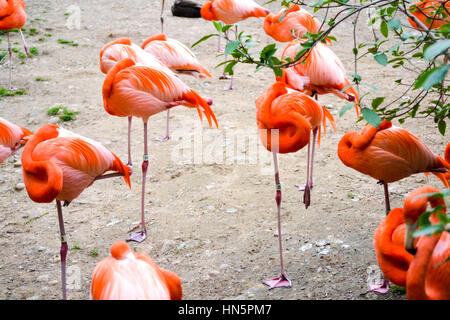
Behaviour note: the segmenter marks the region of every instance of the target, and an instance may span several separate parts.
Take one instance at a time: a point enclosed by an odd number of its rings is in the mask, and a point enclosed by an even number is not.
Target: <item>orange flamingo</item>
[[[444,153],[444,157],[448,164],[449,162],[450,164],[450,143],[448,143]],[[445,179],[448,181],[450,181],[450,171],[445,174]]]
[[[148,161],[147,123],[150,116],[176,106],[183,105],[192,108],[197,108],[200,118],[203,110],[208,120],[210,126],[212,126],[211,118],[218,127],[214,113],[210,107],[211,101],[207,101],[201,97],[194,91],[187,86],[177,77],[169,73],[164,72],[164,69],[154,68],[142,65],[136,65],[134,61],[128,57],[120,61],[111,69],[106,78],[103,85],[103,93],[104,107],[107,112],[112,115],[122,117],[130,117],[135,116],[143,119],[144,125],[144,160],[142,164],[142,170],[143,174],[142,181],[141,224],[141,230],[132,234],[128,241],[134,241],[141,242],[145,240],[146,236],[144,207],[145,201],[145,186]]]
[[[328,118],[334,126],[334,120],[330,114],[312,98],[300,92],[289,90],[284,82],[277,82],[272,85],[255,100],[257,110],[256,117],[261,139],[264,146],[273,154],[275,173],[276,197],[278,224],[278,233],[281,273],[279,277],[273,279],[265,280],[264,284],[268,285],[270,289],[281,287],[291,287],[291,281],[288,279],[284,269],[282,251],[280,212],[281,198],[281,186],[279,176],[277,153],[290,153],[295,152],[310,144],[310,136],[312,130],[315,140],[316,133],[322,122],[325,128],[325,118]],[[310,202],[309,187],[312,183],[312,173],[308,165],[307,172],[307,180],[305,190],[304,202],[307,208]],[[308,147],[308,160],[310,156],[310,151]]]
[[[450,9],[450,1],[445,1],[426,0],[416,2],[409,7],[408,11],[421,22],[429,29],[436,29],[450,22],[450,16],[447,10]],[[409,23],[416,29],[421,30],[422,28],[418,26],[414,20],[408,17]],[[446,7],[443,13],[439,13],[438,9],[442,6]]]
[[[252,0],[212,0],[203,4],[201,11],[202,18],[209,21],[221,21],[226,24],[231,25],[251,17],[260,18],[266,17],[271,12]],[[230,86],[224,90],[233,90],[233,76],[231,76]],[[218,51],[221,52],[221,36],[219,36]],[[236,24],[235,28],[236,40],[238,36],[238,28]],[[225,73],[219,79],[227,79],[229,78]],[[226,34],[228,34],[227,30]]]
[[[280,10],[278,14],[271,13],[265,18],[264,25],[264,32],[278,42],[289,42],[299,38],[302,38],[304,34],[308,32],[313,33],[318,33],[321,26],[320,22],[307,11],[301,8],[296,4],[292,4],[287,8]]]
[[[98,263],[93,271],[90,297],[94,300],[182,300],[182,289],[180,277],[172,272],[159,268],[157,264],[145,253],[133,253],[125,241],[117,241],[110,248],[111,256],[102,260]]]
[[[212,78],[211,74],[208,71],[198,60],[192,51],[180,42],[174,39],[167,38],[165,34],[161,33],[148,38],[142,43],[141,47],[147,52],[154,56],[162,63],[176,73],[190,75],[197,78]],[[167,119],[166,136],[158,140],[162,141],[166,141],[170,139],[169,130],[169,124],[170,108],[167,112]]]
[[[428,202],[432,208],[442,207],[438,210],[444,215],[446,211],[446,204],[442,197],[422,196],[425,194],[440,192],[436,189],[430,186],[426,186],[415,190],[408,195],[404,205],[404,219],[406,226],[405,248],[415,255],[407,273],[406,287],[408,300],[450,300],[450,265],[448,262],[450,255],[450,236],[447,231],[431,236],[421,236],[417,242],[417,247],[414,246],[415,241],[412,235],[418,227],[418,219],[427,209]],[[432,224],[438,220],[434,213],[429,219]]]
[[[0,117],[0,164],[4,161],[10,156],[22,148],[29,139],[32,134],[31,131],[18,125],[12,123],[3,118]]]
[[[56,200],[61,239],[61,247],[60,251],[61,259],[62,285],[63,299],[66,299],[66,257],[68,249],[64,225],[61,201],[64,201],[64,206],[68,206],[70,202],[79,196],[83,190],[92,185],[94,181],[117,176],[122,176],[130,188],[130,168],[126,166],[111,152],[97,142],[54,125],[48,124],[40,128],[30,139],[25,146],[22,155],[23,177],[28,194],[33,202],[44,203],[49,203]],[[108,171],[115,171],[116,173],[103,175]]]
[[[120,38],[105,45],[100,52],[100,68],[103,73],[107,74],[117,62],[125,58],[131,58],[136,64],[140,64],[156,68],[161,69],[168,74],[172,74],[172,71],[168,68],[157,58],[144,50],[139,46],[131,42],[130,38]],[[132,118],[130,115],[128,118],[128,165],[132,166],[131,151],[131,134]]]
[[[388,280],[395,284],[402,287],[406,287],[406,277],[409,266],[413,259],[413,255],[407,252],[404,246],[404,242],[406,231],[406,226],[403,220],[403,208],[394,208],[380,224],[375,231],[373,243],[378,264],[385,277],[383,283],[375,285],[370,288],[370,291],[384,294],[389,291],[389,284]]]
[[[338,147],[338,156],[345,165],[354,169],[361,173],[368,175],[376,179],[384,186],[386,210],[386,214],[390,212],[390,205],[388,188],[388,184],[410,176],[417,173],[431,172],[443,181],[445,187],[449,186],[444,174],[447,172],[450,166],[445,160],[431,152],[427,146],[417,137],[408,131],[399,127],[393,126],[391,122],[385,120],[376,128],[369,124],[360,133],[356,132],[348,132],[340,141]]]
[[[342,63],[333,51],[326,45],[322,43],[317,43],[302,60],[302,62],[283,70],[282,80],[286,82],[291,87],[297,90],[306,92],[312,96],[331,93],[341,98],[350,102],[355,102],[356,113],[359,117],[359,109],[356,103],[359,99],[357,93],[346,76],[346,72]],[[304,40],[292,40],[285,49],[282,55],[282,60],[289,56],[293,61],[298,52],[302,48],[301,44]]]
[[[15,89],[12,86],[12,48],[9,33],[11,29],[19,29],[24,45],[25,52],[29,58],[30,54],[23,34],[22,29],[26,22],[26,18],[25,5],[22,0],[0,0],[0,30],[6,31],[8,42],[8,49],[10,61],[9,68],[9,90]]]

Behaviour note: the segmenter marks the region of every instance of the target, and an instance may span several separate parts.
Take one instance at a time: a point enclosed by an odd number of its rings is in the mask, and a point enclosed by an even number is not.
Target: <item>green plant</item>
[[[286,59],[282,61],[276,55],[279,47],[274,43],[268,44],[260,51],[253,49],[258,43],[253,36],[243,31],[237,34],[231,27],[220,22],[212,22],[218,33],[207,34],[191,46],[194,47],[202,42],[214,37],[224,37],[228,42],[222,55],[231,56],[228,60],[217,65],[217,67],[224,66],[224,71],[232,76],[234,66],[242,63],[255,65],[256,71],[266,68],[272,69],[276,76],[280,76],[283,70],[303,62],[315,45],[328,39],[340,43],[331,33],[337,26],[349,21],[352,25],[350,30],[353,38],[351,52],[354,62],[354,69],[351,75],[352,83],[360,94],[359,104],[362,110],[362,119],[377,127],[383,119],[391,120],[396,119],[401,123],[414,118],[428,118],[433,120],[442,136],[446,133],[447,122],[450,117],[450,87],[447,82],[446,76],[450,67],[448,50],[450,46],[450,22],[437,29],[429,29],[411,13],[415,8],[410,8],[410,1],[402,0],[360,0],[355,2],[346,0],[315,0],[311,2],[296,0],[271,0],[266,3],[278,2],[286,7],[292,4],[298,4],[315,13],[320,11],[324,17],[319,33],[306,33],[294,59]],[[375,62],[382,68],[402,68],[415,75],[410,78],[395,80],[393,84],[402,88],[402,96],[392,97],[388,91],[368,101],[369,96],[380,91],[359,73],[359,61],[366,56],[372,56]],[[444,0],[428,20],[429,23],[438,17],[448,21],[449,13]],[[357,29],[363,14],[369,17],[369,27],[363,36]],[[420,31],[410,33],[411,27],[408,22],[402,23],[409,18],[420,27]],[[341,108],[340,117],[352,107],[348,104]],[[359,41],[363,38],[372,38],[368,41]]]
[[[63,121],[71,121],[75,119],[75,115],[79,114],[79,112],[73,111],[68,110],[66,107],[62,106],[55,106],[57,107],[53,107],[47,110],[47,114],[52,116],[59,115],[59,119],[60,119]]]
[[[59,39],[56,41],[60,44],[65,44],[76,47],[80,45],[79,44],[73,41],[61,39]]]
[[[88,253],[92,256],[98,256],[98,252],[96,250],[92,250]]]

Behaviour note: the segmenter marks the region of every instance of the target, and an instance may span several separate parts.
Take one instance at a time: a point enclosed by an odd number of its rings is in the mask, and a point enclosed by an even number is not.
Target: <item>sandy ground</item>
[[[271,70],[254,71],[254,66],[240,65],[236,68],[235,91],[224,92],[227,81],[218,80],[222,70],[213,68],[224,59],[216,56],[216,38],[195,47],[195,52],[215,78],[203,81],[183,76],[184,81],[203,96],[212,98],[220,129],[208,129],[206,122],[202,126],[195,111],[180,107],[172,110],[171,121],[173,138],[164,144],[154,140],[165,134],[165,114],[155,115],[149,121],[150,161],[146,206],[148,222],[148,239],[142,244],[130,244],[134,250],[147,253],[162,267],[178,273],[183,281],[184,299],[406,299],[402,293],[391,293],[381,296],[366,292],[376,261],[372,244],[374,231],[384,215],[383,189],[374,180],[344,166],[337,157],[337,144],[345,132],[362,129],[363,123],[355,123],[355,111],[350,109],[341,119],[338,111],[347,103],[331,95],[319,97],[335,116],[338,132],[334,133],[329,129],[316,155],[315,178],[311,207],[305,211],[301,193],[294,186],[306,180],[306,150],[280,157],[280,173],[283,186],[282,219],[284,255],[286,271],[293,283],[293,288],[268,291],[261,281],[279,274],[275,194],[271,156],[259,143],[255,120],[255,98],[273,82]],[[108,115],[103,108],[101,89],[104,77],[99,68],[98,54],[103,45],[119,37],[129,37],[136,43],[159,31],[159,0],[107,1],[40,1],[26,1],[28,17],[26,28],[36,28],[34,36],[26,32],[29,45],[38,49],[39,55],[23,61],[15,55],[13,85],[27,91],[26,95],[0,98],[0,116],[36,131],[44,123],[52,122],[101,142],[126,161],[126,119]],[[60,287],[59,232],[55,204],[38,204],[31,201],[23,188],[19,153],[0,166],[0,245],[2,252],[0,263],[0,299],[60,299]],[[140,167],[143,151],[142,121],[135,119],[133,129],[133,160],[136,166],[130,191],[120,179],[97,182],[64,210],[69,247],[68,262],[69,299],[88,299],[91,274],[97,262],[109,255],[109,247],[115,240],[123,240],[139,220],[141,175]],[[402,89],[392,86],[393,79],[413,77],[401,69],[383,68],[369,57],[359,64],[358,71],[367,81],[379,89],[377,95],[386,95],[388,100],[401,94]],[[167,8],[166,34],[191,45],[201,37],[214,31],[212,24],[203,20],[172,17]],[[423,139],[433,152],[441,155],[448,138],[440,136],[431,119],[408,122],[403,126]],[[391,185],[392,208],[402,206],[405,195],[414,188],[427,184],[442,188],[434,176],[428,179],[421,173]],[[337,27],[334,34],[340,40],[332,48],[340,57],[349,73],[353,73],[351,23]],[[79,112],[74,122],[62,123],[47,114],[47,109],[61,105]],[[262,31],[262,20],[250,19],[241,25],[264,45],[272,42]],[[71,4],[81,8],[80,29],[66,27]],[[7,60],[0,67],[0,85],[7,87],[8,65]],[[371,39],[369,30],[363,22],[359,27],[360,41]],[[14,47],[22,51],[18,33],[13,35]],[[73,41],[79,46],[61,45],[58,39]],[[277,12],[278,4],[270,4],[268,8]],[[7,46],[4,38],[0,45],[4,51]],[[371,88],[362,86],[362,93]]]

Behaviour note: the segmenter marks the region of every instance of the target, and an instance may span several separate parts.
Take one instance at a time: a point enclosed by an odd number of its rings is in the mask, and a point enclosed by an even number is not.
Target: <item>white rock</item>
[[[304,252],[311,249],[313,246],[311,243],[308,243],[304,245],[301,247],[300,246],[300,251]]]
[[[25,184],[23,183],[17,183],[15,187],[15,190],[20,191],[24,189],[25,188]]]
[[[228,208],[226,211],[227,213],[232,214],[236,213],[238,210],[235,208]]]

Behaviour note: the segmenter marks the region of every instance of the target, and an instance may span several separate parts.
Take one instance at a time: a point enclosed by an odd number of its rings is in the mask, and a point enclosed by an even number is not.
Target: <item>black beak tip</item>
[[[408,253],[413,254],[411,255],[415,255],[417,253],[417,249],[415,248],[409,248],[411,249],[406,249]]]

